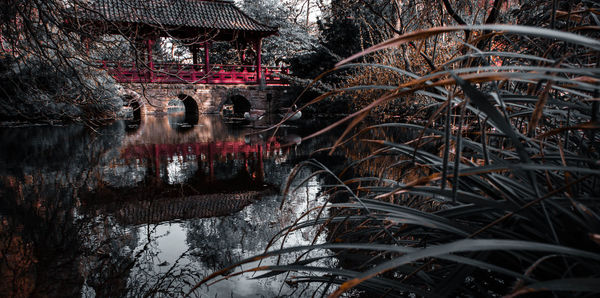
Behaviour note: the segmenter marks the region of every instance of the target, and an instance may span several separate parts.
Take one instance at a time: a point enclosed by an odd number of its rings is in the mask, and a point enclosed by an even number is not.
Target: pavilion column
[[[205,42],[204,45],[204,56],[205,72],[208,73],[210,68],[209,50],[211,43],[209,42]]]
[[[192,56],[194,67],[195,70],[198,63],[198,47],[196,45],[192,45],[191,48]]]
[[[149,39],[146,41],[147,45],[147,54],[148,66],[150,69],[150,82],[153,82],[154,78],[154,71],[153,54],[152,47],[154,43],[154,41],[150,39]]]
[[[256,63],[257,79],[257,83],[259,84],[261,83],[262,75],[262,57],[261,53],[262,49],[262,40],[260,37],[256,42],[256,50],[255,48],[257,55]]]
[[[154,68],[153,57],[153,52],[152,47],[154,43],[154,41],[149,39],[149,40],[146,41],[147,45],[147,55],[148,65],[151,70],[155,69]]]
[[[142,40],[135,40],[134,47],[132,50],[133,57],[135,58],[134,63],[135,61],[135,65],[138,70],[141,69],[144,62],[146,58],[145,56],[146,48],[145,42]]]
[[[191,47],[192,55],[192,64],[196,65],[197,63],[198,65],[198,48],[195,47],[197,46],[193,46]]]

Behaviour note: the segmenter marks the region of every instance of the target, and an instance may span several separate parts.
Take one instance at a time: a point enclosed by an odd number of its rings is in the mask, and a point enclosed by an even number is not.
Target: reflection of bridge
[[[174,144],[133,145],[124,148],[121,157],[126,159],[137,158],[156,158],[162,156],[173,156],[178,155],[183,156],[194,155],[199,157],[204,156],[210,161],[216,156],[226,156],[231,155],[235,158],[242,153],[248,158],[251,154],[257,154],[262,159],[263,153],[270,153],[282,148],[280,143],[276,142],[268,142],[265,144],[247,144],[243,141],[214,141],[216,142],[198,143]]]
[[[263,144],[247,144],[243,141],[218,141],[202,143],[162,144],[138,145],[131,145],[123,149],[121,153],[121,158],[126,160],[135,159],[145,159],[152,160],[155,166],[155,174],[158,179],[160,176],[161,161],[164,157],[169,158],[176,156],[186,157],[193,156],[207,165],[211,179],[215,178],[215,160],[218,161],[223,158],[237,160],[242,159],[244,160],[253,159],[258,161],[258,174],[262,180],[264,173],[264,158],[278,153],[283,149],[280,143],[272,140]]]
[[[175,220],[180,219],[207,218],[227,215],[238,211],[260,198],[260,192],[254,191],[249,191],[240,193],[210,194],[193,196],[178,198],[165,198],[148,201],[129,200],[117,202],[101,206],[94,206],[90,209],[97,213],[99,208],[110,214],[113,214],[119,223],[130,225],[149,224]]]

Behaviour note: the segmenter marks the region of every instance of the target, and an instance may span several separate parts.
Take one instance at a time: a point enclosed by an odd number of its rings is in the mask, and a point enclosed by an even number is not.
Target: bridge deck
[[[174,84],[186,83],[199,84],[236,84],[255,85],[260,83],[257,78],[256,66],[248,65],[224,65],[216,64],[210,65],[207,72],[206,65],[200,64],[153,63],[151,67],[143,69],[139,69],[133,62],[124,62],[100,61],[100,66],[105,69],[120,83],[151,83]],[[289,74],[289,68],[269,67],[262,67],[264,81],[265,85],[284,86],[288,84],[279,74]]]

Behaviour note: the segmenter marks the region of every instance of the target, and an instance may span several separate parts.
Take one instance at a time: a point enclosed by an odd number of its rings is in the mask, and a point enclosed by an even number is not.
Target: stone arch
[[[136,100],[132,100],[129,104],[129,105],[132,109],[134,122],[135,121],[141,121],[142,117],[142,105]]]
[[[252,106],[249,100],[245,97],[239,94],[236,94],[229,97],[228,102],[233,105],[233,108],[234,114],[242,115],[246,112],[249,112],[252,108]]]
[[[184,122],[190,125],[194,125],[198,124],[199,118],[199,108],[197,103],[195,99],[192,97],[186,94],[179,94],[178,97],[183,103],[185,108],[185,115]]]
[[[127,93],[122,96],[123,104],[125,106],[132,108],[133,116],[134,120],[141,120],[144,113],[143,112],[143,105],[142,100],[139,95],[135,92],[130,92],[128,93]]]
[[[135,92],[131,92],[126,94],[122,96],[123,105],[131,108],[132,112],[132,119],[125,119],[125,128],[126,132],[131,133],[135,132],[139,130],[142,124],[143,114],[144,116],[143,109],[143,103],[139,95]]]

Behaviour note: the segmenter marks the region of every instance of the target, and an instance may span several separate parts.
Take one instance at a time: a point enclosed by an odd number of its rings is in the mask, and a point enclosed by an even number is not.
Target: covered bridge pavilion
[[[261,66],[262,39],[278,33],[278,29],[261,23],[251,18],[234,5],[233,1],[221,0],[91,0],[87,4],[74,7],[73,25],[92,27],[99,35],[108,34],[122,35],[136,45],[136,61],[100,61],[101,65],[120,83],[186,83],[209,84],[284,85],[285,83],[277,74],[282,72],[289,73],[287,69]],[[211,44],[215,41],[227,41],[238,48],[249,46],[255,51],[252,65],[229,65],[211,64]],[[162,37],[175,39],[188,48],[192,55],[192,64],[156,62],[153,56],[153,45]],[[245,52],[240,52],[241,61],[248,61]]]

